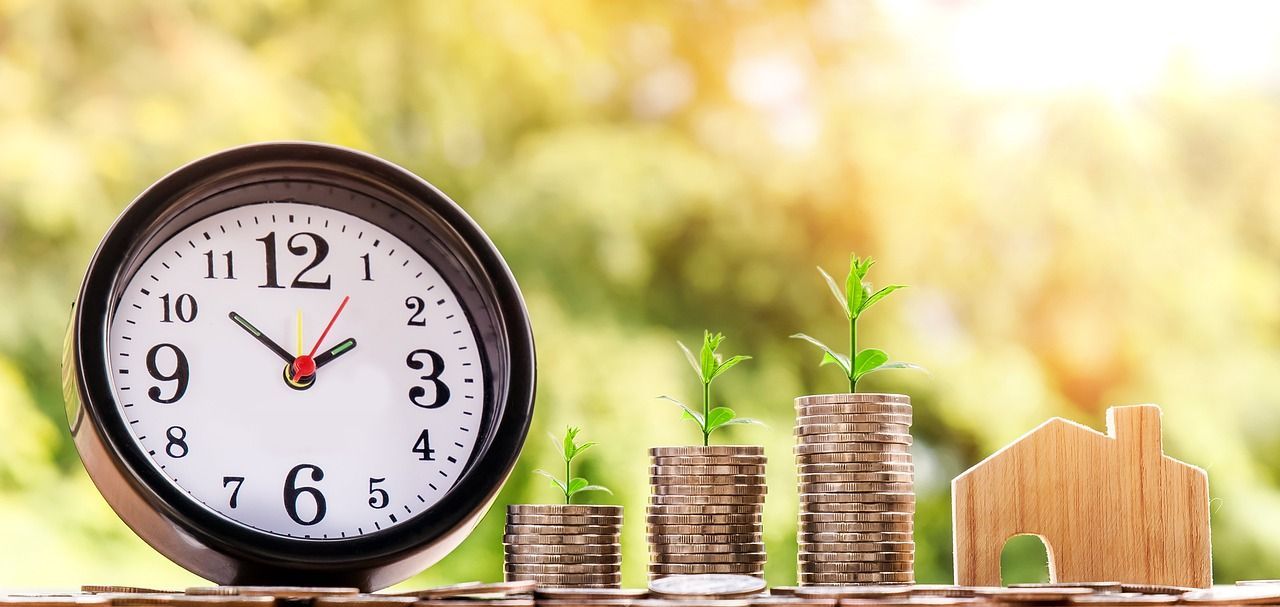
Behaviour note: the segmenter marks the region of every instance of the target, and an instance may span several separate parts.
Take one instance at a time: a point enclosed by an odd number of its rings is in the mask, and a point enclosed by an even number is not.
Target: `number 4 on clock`
[[[429,431],[424,429],[414,445],[412,452],[420,454],[419,460],[424,461],[435,461],[434,454],[434,450],[430,448],[429,439]]]

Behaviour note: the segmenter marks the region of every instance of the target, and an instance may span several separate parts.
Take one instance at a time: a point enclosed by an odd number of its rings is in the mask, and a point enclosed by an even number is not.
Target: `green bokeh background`
[[[310,0],[122,1],[0,0],[0,505],[0,587],[72,587],[84,582],[176,586],[202,583],[145,546],[113,515],[84,475],[63,423],[59,367],[62,333],[83,268],[112,219],[143,188],[180,164],[226,147],[273,138],[319,140],[366,150],[407,167],[442,188],[480,222],[507,257],[527,297],[540,351],[538,407],[531,442],[497,506],[456,553],[408,583],[415,585],[501,578],[501,504],[555,500],[554,489],[531,470],[556,464],[544,434],[572,423],[603,445],[589,454],[580,472],[612,489],[629,514],[624,537],[626,583],[643,584],[646,447],[697,441],[697,430],[655,395],[696,398],[696,386],[674,341],[697,341],[704,327],[727,333],[726,351],[756,357],[717,382],[722,401],[770,426],[732,428],[716,439],[763,445],[770,459],[766,512],[770,583],[794,583],[796,497],[790,451],[794,396],[841,390],[841,379],[810,347],[785,337],[800,330],[838,343],[842,320],[813,266],[842,271],[850,250],[880,258],[872,278],[913,285],[880,304],[864,321],[862,342],[931,369],[929,376],[890,372],[867,380],[866,389],[911,394],[916,418],[918,580],[951,581],[949,478],[1053,414],[1098,427],[1109,404],[1155,402],[1164,406],[1166,451],[1210,470],[1216,580],[1275,577],[1280,570],[1280,271],[1280,104],[1271,87],[1211,87],[1192,70],[1172,70],[1137,98],[1074,90],[1032,93],[971,91],[936,71],[872,2],[499,2]],[[1008,577],[1031,580],[1043,574],[1043,551],[1021,540],[1005,556]]]

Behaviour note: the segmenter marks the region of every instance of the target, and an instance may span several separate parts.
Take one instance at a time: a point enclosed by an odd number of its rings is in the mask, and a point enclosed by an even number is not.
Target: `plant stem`
[[[855,393],[857,380],[856,374],[855,363],[857,355],[856,337],[857,329],[857,314],[851,316],[850,321],[849,337],[850,351],[850,362],[849,389],[850,393]]]
[[[565,501],[566,505],[571,504],[572,502],[572,495],[567,489],[569,486],[571,477],[570,468],[570,460],[565,459],[565,464],[565,485],[566,489],[565,494]]]
[[[703,382],[703,421],[702,428],[704,436],[704,446],[709,446],[709,435],[710,433],[707,427],[709,412],[710,390],[710,382]]]

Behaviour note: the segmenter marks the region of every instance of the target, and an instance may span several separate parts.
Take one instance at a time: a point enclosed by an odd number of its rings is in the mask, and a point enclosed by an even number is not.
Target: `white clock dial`
[[[301,202],[264,202],[235,207],[197,221],[154,250],[131,278],[111,320],[108,348],[116,398],[137,444],[164,478],[208,509],[239,524],[276,535],[320,540],[358,537],[401,524],[435,504],[462,475],[476,445],[487,397],[478,336],[458,295],[426,258],[388,231],[353,214]],[[345,305],[322,342],[320,336],[345,300]]]

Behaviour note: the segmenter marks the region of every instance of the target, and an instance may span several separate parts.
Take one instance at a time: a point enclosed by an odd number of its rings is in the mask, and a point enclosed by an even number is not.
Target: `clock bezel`
[[[223,583],[344,583],[366,588],[380,587],[412,574],[455,547],[485,513],[517,460],[532,418],[536,373],[532,332],[524,303],[512,274],[497,249],[473,220],[455,203],[421,178],[387,161],[346,148],[303,142],[276,142],[234,148],[197,160],[162,178],[136,198],[111,227],[91,261],[74,310],[66,369],[68,384],[69,423],[87,469],[108,502],[134,531],[171,559],[199,575]],[[349,539],[290,538],[240,525],[187,497],[154,469],[133,440],[117,403],[107,354],[110,320],[121,290],[153,246],[201,218],[188,215],[195,204],[228,187],[263,174],[277,178],[295,171],[299,182],[341,178],[375,191],[372,195],[418,222],[422,243],[396,234],[435,265],[428,248],[448,250],[479,289],[470,296],[486,301],[494,333],[476,330],[484,355],[488,399],[481,433],[468,466],[453,487],[429,509],[387,529]],[[346,211],[391,231],[391,226],[333,204],[299,201]],[[140,502],[151,512],[138,512]]]

